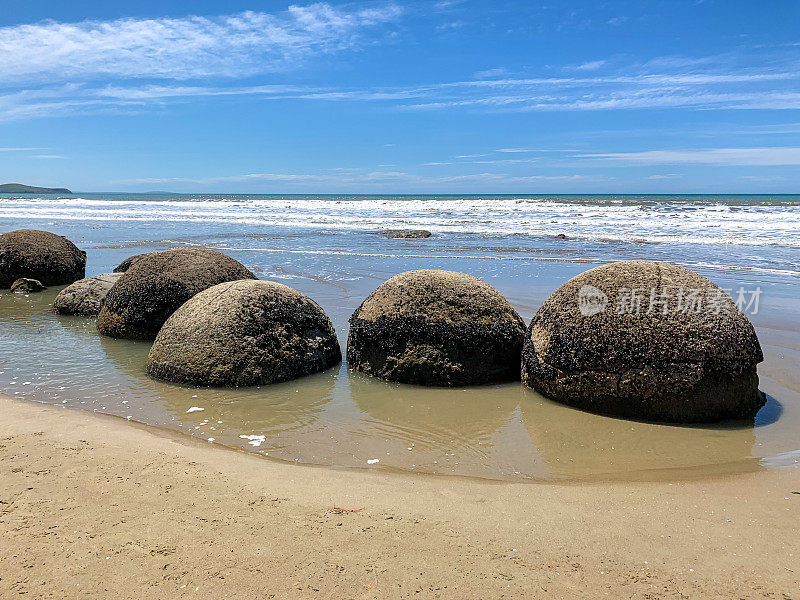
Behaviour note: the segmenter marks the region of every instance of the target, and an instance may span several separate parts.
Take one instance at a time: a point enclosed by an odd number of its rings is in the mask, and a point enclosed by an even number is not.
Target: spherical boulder
[[[566,282],[547,299],[533,319],[527,331],[522,357],[522,382],[551,399],[597,413],[649,421],[687,423],[752,418],[766,400],[758,388],[756,365],[764,359],[753,325],[724,291],[707,279],[687,269],[664,262],[625,261],[594,268]]]
[[[46,288],[39,280],[28,278],[19,278],[10,287],[10,292],[21,293],[37,293],[42,291]]]
[[[0,235],[0,288],[9,288],[17,279],[24,278],[36,279],[46,286],[61,285],[71,283],[85,276],[86,254],[65,238],[49,232],[37,230],[16,230]]]
[[[150,253],[135,262],[109,291],[98,317],[97,328],[100,333],[111,337],[148,340],[154,339],[160,328],[173,312],[198,292],[223,282],[256,278],[247,268],[233,258],[214,250],[206,248],[177,248],[167,251]]]
[[[92,317],[97,317],[101,309],[106,296],[111,287],[122,277],[123,273],[106,273],[94,277],[82,279],[63,289],[56,298],[53,305],[53,310],[56,314]]]
[[[164,324],[154,342],[147,361],[147,371],[152,377],[182,384],[216,387],[240,387],[282,382],[325,370],[341,361],[341,352],[333,326],[319,305],[296,290],[275,282],[246,280],[219,284],[197,294],[177,310]]]
[[[351,316],[347,353],[348,366],[364,373],[399,382],[435,386],[458,386],[482,384],[518,379],[520,355],[525,331],[524,322],[501,293],[487,283],[473,276],[455,272],[436,270],[420,270],[402,273],[391,278],[371,294]]]
[[[134,255],[125,259],[118,265],[113,269],[113,273],[123,273],[127,271],[133,264],[142,258],[153,253],[143,253],[141,254]]]

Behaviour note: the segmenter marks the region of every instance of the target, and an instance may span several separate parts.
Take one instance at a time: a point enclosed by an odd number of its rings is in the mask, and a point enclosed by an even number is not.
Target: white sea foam
[[[417,197],[316,197],[302,196],[164,197],[139,195],[128,197],[106,196],[83,198],[0,198],[0,218],[25,219],[101,221],[151,221],[288,227],[339,230],[373,230],[385,228],[423,228],[438,232],[549,237],[562,233],[576,240],[627,242],[800,247],[800,200],[741,201],[697,200],[685,195],[677,199],[582,197],[563,198],[543,197],[477,197],[473,196]]]
[[[240,435],[239,438],[249,440],[248,444],[255,447],[260,447],[263,442],[267,440],[265,435]]]

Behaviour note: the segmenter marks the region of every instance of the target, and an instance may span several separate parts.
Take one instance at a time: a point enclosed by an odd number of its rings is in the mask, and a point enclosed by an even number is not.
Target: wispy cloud
[[[659,150],[640,152],[610,153],[580,154],[579,158],[619,162],[629,164],[700,164],[730,166],[775,166],[800,165],[800,147],[758,147],[756,148],[722,148],[695,150]]]
[[[595,60],[583,63],[574,67],[574,70],[579,71],[594,71],[599,69],[605,65],[607,61],[605,60]]]
[[[0,152],[20,152],[39,151],[48,150],[48,148],[34,147],[0,147]]]
[[[327,184],[375,184],[396,182],[428,185],[435,184],[466,182],[489,183],[524,183],[590,180],[582,174],[556,175],[519,175],[489,172],[435,176],[427,176],[401,171],[375,171],[356,173],[346,170],[338,173],[285,173],[275,172],[255,173],[199,178],[176,177],[160,178],[138,178],[120,182],[127,184],[187,184],[210,185],[221,183],[244,182],[314,183]]]
[[[502,82],[470,81],[407,87],[354,89],[324,89],[311,87],[262,85],[245,87],[171,86],[160,85],[87,87],[74,85],[26,90],[0,95],[0,121],[99,113],[141,111],[150,106],[162,107],[192,99],[252,96],[262,101],[295,99],[309,101],[379,103],[399,111],[423,111],[466,110],[484,112],[557,112],[690,109],[697,110],[800,110],[800,90],[793,77],[786,74],[774,74],[769,76],[709,76],[640,78],[638,83],[629,84],[596,78],[531,82],[527,80],[507,80]],[[755,84],[753,89],[730,90],[729,81],[792,81],[773,90]]]
[[[404,11],[392,2],[367,9],[318,3],[273,14],[250,12],[213,18],[137,19],[66,24],[53,22],[0,28],[0,89],[5,85],[8,91],[0,96],[0,121],[101,113],[131,113],[189,102],[221,102],[228,98],[250,97],[258,101],[284,100],[376,104],[381,108],[407,112],[434,111],[498,113],[665,110],[800,110],[800,70],[796,49],[783,50],[777,55],[751,57],[745,69],[733,56],[665,56],[622,66],[620,57],[593,60],[555,69],[563,76],[541,77],[511,77],[503,67],[475,73],[476,79],[431,82],[400,86],[378,85],[357,87],[242,83],[244,77],[296,67],[312,56],[358,47],[372,30],[399,19]],[[70,83],[57,84],[58,78],[69,78]],[[130,80],[148,78],[138,84]]]
[[[17,82],[44,79],[92,80],[103,77],[184,79],[211,76],[235,77],[287,69],[313,55],[340,51],[357,45],[361,34],[365,29],[396,20],[402,12],[399,6],[392,4],[372,8],[348,9],[319,3],[306,6],[290,6],[286,12],[274,14],[250,11],[239,14],[215,17],[190,16],[179,18],[139,19],[130,18],[111,21],[86,21],[74,23],[47,22],[0,28],[0,80]]]
[[[570,152],[574,152],[574,150],[568,149],[561,149],[539,148],[503,148],[495,150],[496,152],[505,153],[553,153]]]
[[[489,69],[479,71],[473,74],[476,79],[482,79],[493,78],[506,77],[510,74],[507,68],[501,67]]]

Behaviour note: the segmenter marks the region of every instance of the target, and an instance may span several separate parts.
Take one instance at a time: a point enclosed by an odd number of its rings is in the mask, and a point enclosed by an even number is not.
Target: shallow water
[[[87,276],[107,271],[131,254],[178,245],[203,243],[225,250],[264,278],[277,279],[311,296],[330,314],[344,348],[348,316],[373,289],[394,273],[415,268],[447,268],[481,276],[506,294],[526,321],[558,285],[588,268],[612,259],[657,258],[690,265],[725,288],[762,286],[760,313],[752,316],[767,357],[760,369],[762,389],[772,397],[754,422],[710,427],[681,427],[634,422],[584,413],[552,402],[516,383],[463,389],[434,389],[389,383],[348,372],[346,365],[298,381],[252,389],[220,390],[186,388],[152,380],[143,371],[150,344],[99,337],[92,320],[52,315],[50,308],[58,288],[27,296],[0,292],[0,392],[42,402],[97,411],[172,429],[283,460],[344,467],[364,467],[509,480],[703,477],[712,474],[794,465],[800,461],[800,307],[797,302],[798,247],[790,245],[721,246],[716,242],[646,244],[592,239],[558,242],[546,237],[460,231],[456,223],[475,217],[447,204],[437,210],[451,213],[447,225],[456,230],[425,240],[389,240],[363,229],[219,222],[219,216],[201,217],[184,199],[146,220],[117,220],[120,207],[109,208],[109,198],[98,200],[89,220],[37,212],[36,203],[55,206],[60,200],[44,199],[0,204],[0,231],[32,226],[64,234],[88,251]],[[392,219],[372,215],[375,227],[419,225],[395,206]],[[260,205],[239,197],[240,209],[258,213]],[[27,201],[27,217],[9,211],[21,211]],[[679,212],[679,204],[658,210]],[[714,207],[721,199],[705,200]],[[563,214],[576,211],[571,204]]]
[[[0,309],[3,343],[0,352],[0,391],[38,401],[102,412],[183,431],[192,435],[286,460],[336,466],[370,466],[442,474],[454,474],[496,479],[679,477],[758,468],[760,458],[778,466],[793,464],[800,428],[800,387],[790,364],[800,357],[799,350],[774,336],[765,346],[769,358],[762,372],[762,388],[773,396],[754,424],[730,424],[720,427],[679,427],[633,422],[590,414],[552,402],[516,383],[461,389],[435,389],[389,383],[347,371],[346,365],[292,382],[257,388],[226,390],[188,388],[151,380],[143,371],[150,343],[110,339],[97,334],[92,319],[56,316],[49,310],[57,288],[39,294],[23,295],[0,292]],[[332,313],[344,345],[347,311]]]

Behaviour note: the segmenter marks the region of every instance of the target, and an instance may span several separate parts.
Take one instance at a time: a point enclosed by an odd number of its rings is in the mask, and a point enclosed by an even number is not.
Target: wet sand
[[[136,425],[121,419],[0,397],[0,540],[0,598],[10,598],[382,598],[800,598],[800,468],[757,471],[699,481],[590,483],[490,483],[473,479],[293,465],[229,449],[161,429]]]

